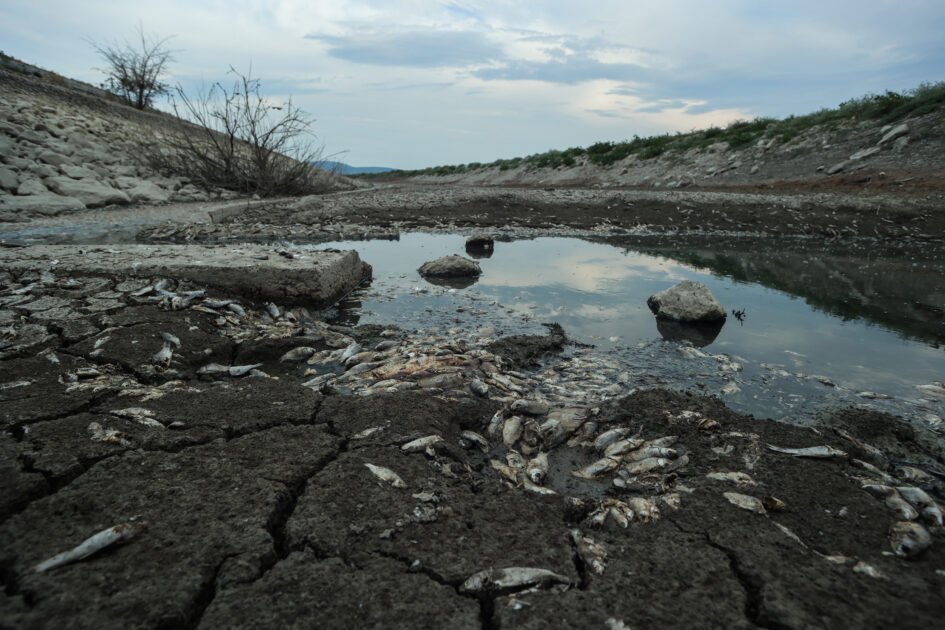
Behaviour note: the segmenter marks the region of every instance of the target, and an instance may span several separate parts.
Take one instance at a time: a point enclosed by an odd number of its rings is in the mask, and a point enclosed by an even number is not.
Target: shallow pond
[[[470,286],[441,286],[424,281],[415,270],[424,262],[447,254],[464,253],[465,236],[408,232],[398,240],[324,243],[314,248],[355,249],[375,269],[372,283],[353,294],[330,315],[341,324],[394,324],[410,330],[495,329],[496,334],[542,333],[541,323],[559,322],[572,340],[596,346],[594,352],[622,361],[636,386],[665,385],[721,395],[733,408],[754,414],[801,422],[822,408],[854,403],[896,413],[935,426],[945,414],[945,399],[932,387],[919,388],[945,379],[945,331],[941,317],[933,317],[945,299],[945,272],[935,260],[888,259],[869,251],[838,253],[784,249],[783,243],[690,245],[641,243],[630,246],[560,237],[496,242],[492,256],[480,259],[483,275]],[[720,330],[693,335],[660,327],[645,304],[648,296],[687,278],[704,282],[728,310],[745,311],[743,322],[731,316]]]

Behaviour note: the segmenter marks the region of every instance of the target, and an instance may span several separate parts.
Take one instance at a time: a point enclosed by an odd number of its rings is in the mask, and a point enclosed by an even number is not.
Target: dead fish
[[[678,440],[678,435],[670,435],[648,440],[643,443],[642,447],[645,448],[651,447],[656,448],[666,448],[674,445]]]
[[[400,476],[389,468],[384,467],[368,463],[364,464],[371,472],[376,477],[382,481],[389,484],[395,488],[406,488],[406,484]]]
[[[217,309],[225,308],[234,303],[233,300],[220,300],[208,298],[205,298],[202,304],[208,308]]]
[[[767,448],[772,451],[791,455],[795,457],[820,458],[847,457],[846,453],[838,449],[825,445],[800,448],[796,448],[778,447],[767,443]]]
[[[507,481],[515,485],[519,484],[521,476],[520,470],[514,467],[501,462],[497,460],[490,460],[491,467],[502,477]]]
[[[931,481],[933,477],[928,473],[918,468],[910,466],[898,466],[895,470],[896,475],[903,480],[918,483],[925,483]]]
[[[129,447],[132,445],[124,432],[113,429],[105,429],[102,425],[97,422],[93,422],[88,425],[87,429],[91,435],[92,441],[98,441],[125,447]]]
[[[658,457],[650,457],[641,460],[628,463],[624,468],[629,474],[634,475],[644,474],[656,470],[661,469],[669,465],[674,460]]]
[[[731,492],[727,492],[722,494],[730,503],[742,509],[762,515],[766,514],[766,510],[761,500],[753,496]]]
[[[517,413],[521,413],[538,416],[545,415],[550,411],[550,406],[546,401],[536,400],[520,399],[513,402],[511,406],[511,410]]]
[[[151,362],[156,365],[165,368],[169,367],[173,356],[173,349],[172,344],[168,342],[164,342],[161,349],[151,357]]]
[[[641,497],[631,497],[626,499],[626,503],[632,511],[635,519],[643,523],[648,523],[659,519],[660,515],[660,511],[656,504],[653,500]]]
[[[171,333],[165,332],[161,332],[161,336],[163,341],[172,345],[177,348],[180,348],[181,342],[179,338]]]
[[[868,462],[854,458],[850,458],[850,464],[866,471],[880,480],[887,484],[894,483],[894,478],[878,468],[878,467]]]
[[[876,498],[883,499],[887,509],[895,513],[900,520],[907,520],[909,521],[917,519],[920,514],[902,497],[897,489],[889,486],[874,484],[866,484],[861,487]]]
[[[623,461],[630,462],[641,461],[648,458],[655,458],[676,459],[678,452],[670,448],[651,446],[645,446],[627,453],[623,457]]]
[[[243,376],[252,372],[263,365],[261,362],[256,364],[245,365],[235,366],[230,366],[227,370],[230,376],[234,377],[238,377]]]
[[[298,362],[309,359],[316,352],[315,348],[307,346],[300,346],[290,350],[281,356],[279,360],[281,362],[286,362],[290,361],[294,362]]]
[[[858,561],[852,568],[852,572],[860,574],[876,579],[884,579],[885,577],[880,570],[873,566],[862,561]]]
[[[492,568],[477,572],[466,579],[459,587],[459,593],[479,596],[487,594],[502,595],[527,589],[536,588],[548,589],[557,586],[566,588],[571,586],[570,579],[546,569],[526,567],[512,567],[497,569]]]
[[[489,442],[481,435],[473,431],[465,430],[460,433],[460,446],[466,449],[470,449],[475,446],[484,452],[488,451],[489,447]]]
[[[229,302],[226,306],[227,310],[232,312],[239,317],[246,317],[246,312],[241,305],[235,302]]]
[[[600,476],[613,471],[621,464],[619,458],[607,457],[606,456],[582,468],[571,473],[573,476],[585,479],[594,479]]]
[[[711,472],[706,475],[706,477],[713,480],[731,482],[741,486],[753,486],[757,484],[748,474],[741,472]]]
[[[274,319],[279,319],[282,315],[282,314],[278,306],[271,302],[266,304],[266,308],[269,315]]]
[[[502,429],[502,440],[506,447],[513,447],[521,436],[524,428],[523,419],[521,416],[513,416],[505,420]]]
[[[889,530],[891,547],[896,555],[908,558],[913,558],[919,555],[932,544],[931,536],[927,530],[920,524],[908,521],[894,523]]]
[[[639,448],[644,444],[644,440],[639,437],[628,437],[613,442],[603,449],[605,456],[614,457],[619,457],[629,452]]]
[[[863,457],[868,459],[878,466],[886,467],[888,463],[887,458],[881,450],[860,440],[847,432],[839,428],[834,428],[834,432],[848,441],[863,454]]]
[[[347,346],[339,358],[338,362],[343,364],[352,356],[356,354],[361,351],[361,346],[357,342],[353,342]]]
[[[806,549],[807,549],[807,545],[791,530],[785,526],[773,520],[771,522],[783,533],[788,537],[796,542]]]
[[[488,384],[485,383],[479,379],[474,379],[469,383],[469,387],[470,391],[477,396],[482,397],[488,397],[489,388]]]
[[[34,570],[41,573],[64,565],[84,559],[105,548],[128,541],[146,528],[146,523],[122,523],[96,533],[72,549],[56,555],[36,565]]]
[[[604,546],[583,534],[579,529],[572,529],[569,533],[572,543],[577,554],[584,566],[592,573],[598,575],[602,575],[606,568],[607,553]]]
[[[148,285],[132,292],[130,295],[134,297],[142,297],[151,293],[154,292],[154,285]]]
[[[919,488],[915,487],[897,487],[896,489],[901,497],[902,497],[911,505],[920,512],[924,519],[939,527],[943,526],[943,515],[941,509],[931,497],[926,492]]]
[[[594,441],[594,448],[600,451],[604,451],[607,447],[628,435],[632,430],[628,427],[618,427],[604,432],[597,436]]]
[[[527,476],[522,476],[521,480],[523,489],[536,494],[550,496],[557,496],[558,493],[554,490],[532,482]]]
[[[787,504],[783,500],[773,496],[774,495],[767,495],[763,498],[762,503],[766,510],[770,512],[784,512],[787,508]]]
[[[435,444],[443,441],[443,438],[438,435],[435,434],[419,438],[406,443],[401,446],[401,451],[405,453],[415,453],[422,452]]]
[[[506,453],[506,460],[509,465],[516,469],[521,471],[524,470],[527,464],[525,457],[516,451],[511,450]]]
[[[135,407],[127,408],[109,411],[110,414],[132,420],[142,425],[157,428],[165,428],[163,424],[154,419],[155,415],[153,411],[145,408]]]
[[[541,452],[529,461],[526,467],[526,477],[532,482],[539,485],[543,484],[549,468],[549,463],[547,453]]]
[[[365,439],[383,431],[387,428],[382,426],[378,426],[376,427],[371,427],[358,432],[351,436],[351,440],[358,440]]]

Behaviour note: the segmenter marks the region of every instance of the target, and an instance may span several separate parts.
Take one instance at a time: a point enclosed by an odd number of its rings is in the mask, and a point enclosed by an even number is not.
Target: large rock
[[[12,192],[16,191],[18,184],[18,179],[17,175],[13,170],[6,168],[0,168],[0,189],[6,190]]]
[[[128,204],[131,200],[128,194],[109,185],[93,179],[74,180],[66,176],[48,177],[45,182],[48,187],[58,194],[79,199],[88,207],[92,208],[115,204]]]
[[[697,281],[686,280],[670,288],[650,296],[647,301],[648,306],[657,318],[686,322],[704,322],[720,320],[726,318],[726,311],[705,285]]]
[[[877,143],[880,146],[897,139],[909,133],[909,129],[907,125],[903,123],[889,129]]]
[[[421,276],[428,277],[466,278],[471,277],[478,277],[481,273],[481,269],[478,263],[472,260],[456,255],[452,255],[439,258],[435,260],[424,263],[418,270]]]
[[[33,215],[55,215],[66,212],[85,209],[85,204],[80,200],[73,197],[48,194],[3,197],[0,201],[0,210]]]

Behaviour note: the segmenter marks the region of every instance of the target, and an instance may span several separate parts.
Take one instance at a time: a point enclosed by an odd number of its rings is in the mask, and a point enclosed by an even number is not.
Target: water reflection
[[[641,384],[669,383],[727,395],[730,402],[741,410],[779,417],[809,410],[810,400],[857,401],[857,392],[879,392],[932,416],[945,416],[942,401],[924,402],[916,385],[940,380],[945,370],[945,354],[937,347],[945,338],[943,319],[929,314],[945,313],[945,259],[926,248],[907,257],[900,251],[879,252],[873,248],[826,249],[803,243],[730,241],[695,242],[637,241],[614,245],[567,238],[542,238],[501,243],[492,257],[479,261],[483,271],[477,284],[463,288],[434,286],[421,282],[416,270],[423,261],[466,250],[463,236],[403,233],[399,243],[373,241],[326,244],[333,247],[357,249],[363,259],[375,266],[373,285],[358,292],[360,323],[395,324],[412,330],[494,327],[499,335],[541,331],[537,324],[554,321],[562,325],[570,337],[622,358]],[[727,310],[748,313],[740,325],[687,329],[655,321],[646,304],[647,297],[687,278],[705,283]],[[712,374],[712,366],[727,360],[704,359],[705,366],[694,366],[692,357],[724,354],[744,367],[738,374]],[[681,340],[706,350],[707,354],[674,356]]]
[[[715,342],[725,323],[725,319],[709,322],[682,322],[656,318],[657,330],[665,341],[686,341],[697,347],[705,347]]]
[[[435,276],[424,276],[424,280],[432,285],[449,288],[458,289],[465,289],[471,287],[479,280],[479,276],[457,276],[453,277]]]

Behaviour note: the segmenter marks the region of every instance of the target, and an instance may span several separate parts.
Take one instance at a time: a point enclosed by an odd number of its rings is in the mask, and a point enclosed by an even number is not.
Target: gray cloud
[[[329,45],[329,54],[333,57],[360,64],[387,66],[401,66],[422,68],[457,67],[486,63],[502,57],[501,48],[487,40],[482,34],[466,31],[458,32],[410,31],[397,33],[372,33],[342,37],[312,34],[305,38],[324,42]]]
[[[647,78],[651,71],[634,64],[610,64],[601,62],[584,55],[579,54],[555,58],[544,62],[514,61],[499,67],[482,68],[472,73],[475,77],[486,80],[532,80],[566,84],[574,84],[586,81],[604,79],[622,81],[635,81]]]

